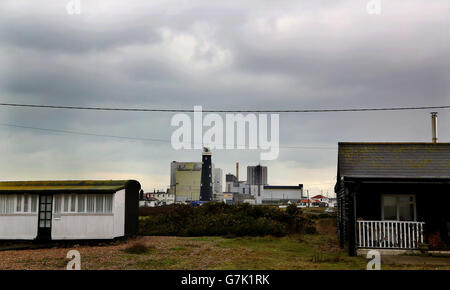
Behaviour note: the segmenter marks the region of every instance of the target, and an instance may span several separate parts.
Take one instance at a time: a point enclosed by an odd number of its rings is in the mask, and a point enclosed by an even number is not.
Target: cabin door
[[[50,194],[41,194],[39,197],[39,205],[38,228],[38,235],[37,240],[51,240],[51,236],[52,214],[52,204],[53,196]]]

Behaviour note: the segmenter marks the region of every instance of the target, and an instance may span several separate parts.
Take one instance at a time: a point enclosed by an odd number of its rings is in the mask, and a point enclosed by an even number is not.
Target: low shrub
[[[198,207],[192,207],[188,205],[173,205],[161,207],[141,209],[140,230],[140,235],[197,236],[262,236],[267,235],[282,236],[292,233],[304,233],[314,227],[314,223],[295,206],[290,206],[285,210],[280,210],[279,208],[267,206],[254,206],[246,204],[227,205],[223,203],[215,203],[211,202]]]
[[[126,248],[123,251],[129,254],[143,254],[149,252],[151,249],[152,248],[146,245],[145,244],[145,243],[137,241]]]

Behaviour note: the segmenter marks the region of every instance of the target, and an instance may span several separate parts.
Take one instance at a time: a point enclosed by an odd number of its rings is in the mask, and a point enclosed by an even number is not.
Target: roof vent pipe
[[[437,137],[437,112],[431,112],[432,120],[432,143],[437,143],[438,138]]]

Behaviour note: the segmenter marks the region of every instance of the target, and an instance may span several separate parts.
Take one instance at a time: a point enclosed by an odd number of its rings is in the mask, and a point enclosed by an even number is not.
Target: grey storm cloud
[[[39,6],[18,0],[0,3],[0,92],[2,102],[66,105],[178,108],[191,108],[195,105],[220,109],[276,109],[448,105],[450,88],[450,36],[446,31],[450,23],[450,5],[448,1],[383,1],[381,15],[369,15],[365,9],[366,1],[246,1],[238,4],[222,1],[90,1],[81,0],[83,12],[79,15],[68,15],[65,9],[66,1],[39,1]],[[200,151],[174,151],[168,142],[153,142],[78,135],[1,126],[0,130],[7,136],[0,148],[2,156],[6,156],[8,168],[5,179],[98,178],[138,178],[147,189],[168,186],[169,163],[173,160],[199,160]],[[269,162],[269,181],[273,183],[324,183],[323,189],[331,189],[330,181],[335,176],[336,158],[335,146],[338,141],[427,141],[429,137],[429,117],[426,111],[407,112],[302,114],[285,114],[280,116],[280,144],[289,146],[326,147],[315,149],[282,149],[277,160]],[[2,107],[0,123],[139,138],[155,138],[169,140],[174,128],[170,126],[171,114],[153,113],[97,112],[8,108]],[[245,165],[259,163],[258,151],[214,151],[215,164],[227,171],[233,171],[235,160]],[[447,111],[441,111],[439,117],[440,138],[449,140],[450,118]]]

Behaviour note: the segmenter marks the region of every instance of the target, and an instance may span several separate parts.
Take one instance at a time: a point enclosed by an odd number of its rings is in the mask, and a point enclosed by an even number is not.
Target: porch
[[[397,249],[418,249],[425,240],[424,222],[406,221],[367,221],[361,220],[357,222],[357,238],[356,247],[361,248]]]

